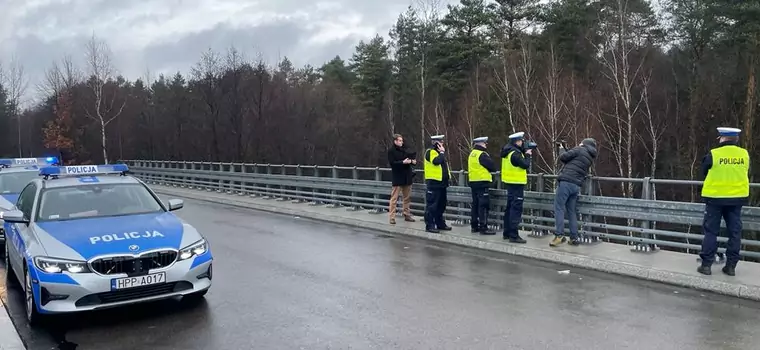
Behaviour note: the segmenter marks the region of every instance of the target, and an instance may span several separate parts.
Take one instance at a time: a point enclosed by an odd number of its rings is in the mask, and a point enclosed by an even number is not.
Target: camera
[[[538,144],[533,141],[527,141],[527,139],[524,143],[525,146],[524,146],[526,150],[529,149],[536,149],[538,146]]]

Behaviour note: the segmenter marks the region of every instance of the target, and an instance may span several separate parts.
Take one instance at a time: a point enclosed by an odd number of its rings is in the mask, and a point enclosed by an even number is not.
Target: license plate
[[[111,279],[111,290],[118,290],[150,285],[165,283],[166,281],[166,273],[164,272],[141,276]]]

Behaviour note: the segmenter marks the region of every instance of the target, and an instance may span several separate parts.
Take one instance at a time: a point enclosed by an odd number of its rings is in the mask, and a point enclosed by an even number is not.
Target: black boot
[[[706,275],[711,275],[711,268],[710,266],[706,266],[702,265],[696,270],[700,273]]]
[[[722,272],[730,276],[735,276],[735,267],[726,265],[722,268]]]

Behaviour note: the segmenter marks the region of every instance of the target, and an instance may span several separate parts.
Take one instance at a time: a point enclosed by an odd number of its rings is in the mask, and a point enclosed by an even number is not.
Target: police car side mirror
[[[169,211],[172,211],[180,209],[184,207],[184,203],[183,200],[179,199],[170,199],[168,202],[169,207]]]
[[[18,210],[10,210],[12,211],[1,212],[0,215],[0,219],[2,219],[6,222],[15,223],[29,223],[29,220],[25,219],[23,214],[24,213]]]

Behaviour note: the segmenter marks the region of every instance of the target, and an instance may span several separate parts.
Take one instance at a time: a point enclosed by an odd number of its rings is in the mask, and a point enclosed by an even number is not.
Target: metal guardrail
[[[383,181],[384,175],[390,174],[390,169],[358,167],[226,163],[134,160],[129,160],[130,172],[148,183],[283,200],[291,200],[318,205],[328,204],[333,207],[348,207],[352,210],[370,209],[374,213],[388,212],[391,185],[389,181]],[[704,206],[700,203],[654,200],[652,195],[656,184],[674,184],[701,185],[701,182],[643,178],[633,179],[595,177],[588,180],[578,204],[580,216],[578,222],[583,244],[595,244],[602,241],[630,245],[635,252],[654,252],[662,248],[690,253],[699,252],[703,235],[694,229],[701,230]],[[531,174],[529,190],[525,192],[524,213],[521,228],[529,232],[528,236],[539,237],[554,233],[554,193],[547,190],[546,182],[553,182],[557,177],[541,174]],[[747,260],[760,261],[760,241],[756,238],[760,229],[760,207],[744,207],[742,213],[743,227],[742,256]],[[455,225],[469,225],[471,194],[469,187],[453,186],[448,189],[448,205],[445,217]],[[610,182],[639,184],[642,198],[625,198],[594,195],[594,182]],[[491,208],[488,219],[493,229],[500,230],[506,197],[506,192],[500,189],[501,181],[495,181],[496,188],[490,190]],[[414,184],[412,194],[412,213],[421,217],[424,212],[424,184]],[[466,171],[451,171],[456,183],[466,184]],[[726,237],[719,237],[719,242],[726,242]]]

